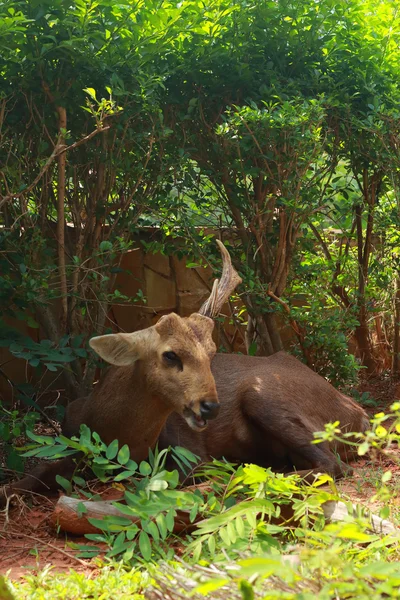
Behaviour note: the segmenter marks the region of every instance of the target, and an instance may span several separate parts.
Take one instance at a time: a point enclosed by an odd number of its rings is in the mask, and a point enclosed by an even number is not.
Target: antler
[[[232,265],[230,256],[228,251],[219,239],[216,240],[222,257],[223,265],[223,272],[220,280],[216,279],[214,282],[210,296],[203,304],[198,312],[201,315],[213,318],[219,314],[223,306],[235,288],[240,284],[242,280]]]

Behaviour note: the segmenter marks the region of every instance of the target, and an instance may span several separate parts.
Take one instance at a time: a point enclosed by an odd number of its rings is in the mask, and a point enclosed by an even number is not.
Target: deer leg
[[[288,449],[288,456],[292,465],[296,470],[290,472],[301,474],[303,476],[310,472],[310,480],[312,481],[317,473],[326,473],[336,478],[340,478],[346,473],[346,469],[339,457],[335,455],[328,447],[322,444],[317,445],[309,443],[308,445]]]
[[[314,473],[326,473],[336,478],[344,475],[344,465],[339,458],[332,451],[327,443],[313,444],[313,431],[307,424],[306,420],[282,406],[273,403],[269,406],[261,402],[259,397],[247,394],[242,403],[242,409],[245,417],[257,431],[256,442],[262,463],[270,466],[286,473],[301,472],[301,474]]]
[[[42,463],[38,465],[27,475],[17,481],[2,487],[0,490],[0,507],[4,507],[9,497],[14,494],[36,493],[45,495],[52,491],[59,489],[59,485],[56,480],[56,475],[61,475],[67,479],[71,479],[74,473],[76,466],[73,457],[67,457],[58,461]]]

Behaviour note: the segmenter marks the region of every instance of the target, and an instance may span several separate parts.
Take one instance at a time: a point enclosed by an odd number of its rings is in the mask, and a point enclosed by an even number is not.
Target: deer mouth
[[[192,409],[188,408],[183,410],[183,415],[187,423],[192,430],[197,431],[203,431],[207,427],[208,423],[206,419],[201,416],[196,414]]]

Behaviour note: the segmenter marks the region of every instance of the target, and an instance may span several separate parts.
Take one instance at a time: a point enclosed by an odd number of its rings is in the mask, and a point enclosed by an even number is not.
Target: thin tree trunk
[[[384,329],[384,325],[382,313],[374,317],[377,342],[378,344],[377,349],[379,353],[382,363],[382,368],[386,370],[386,369],[390,368],[390,346],[386,337]]]
[[[264,315],[264,319],[272,345],[273,349],[273,353],[279,352],[279,351],[283,350],[283,346],[278,326],[276,320],[276,313],[270,312]]]
[[[67,320],[68,314],[67,279],[66,271],[65,248],[65,197],[66,175],[66,152],[64,152],[57,157],[58,169],[57,192],[57,234],[58,256],[61,296],[61,305],[62,309],[60,318],[61,324],[61,330],[66,333]],[[61,145],[65,143],[65,138],[63,133],[66,129],[67,125],[67,121],[66,108],[57,105],[58,121],[58,125]]]
[[[355,330],[355,337],[359,349],[362,365],[365,366],[368,374],[376,373],[379,367],[377,360],[374,356],[368,327],[366,301],[365,295],[368,276],[369,259],[372,246],[372,235],[374,220],[374,210],[376,202],[376,197],[378,181],[378,175],[374,174],[369,181],[367,168],[363,173],[363,182],[360,186],[364,199],[364,204],[367,209],[367,224],[365,234],[365,239],[363,238],[362,215],[362,204],[358,204],[355,209],[355,213],[357,240],[358,272],[358,289],[357,304],[358,312],[357,317],[359,324]]]
[[[396,288],[394,302],[394,332],[393,349],[392,372],[394,376],[400,376],[400,277],[398,277],[396,281]]]
[[[366,367],[367,373],[371,375],[377,372],[378,365],[372,351],[370,335],[367,319],[366,309],[363,303],[361,304],[358,316],[359,325],[355,329],[354,333],[360,355],[362,365]]]
[[[274,354],[274,348],[266,325],[261,315],[256,314],[252,315],[248,312],[248,321],[246,333],[246,347],[248,354],[251,348],[252,349],[251,354],[258,356],[269,356]],[[254,343],[256,346],[254,351],[251,347]]]

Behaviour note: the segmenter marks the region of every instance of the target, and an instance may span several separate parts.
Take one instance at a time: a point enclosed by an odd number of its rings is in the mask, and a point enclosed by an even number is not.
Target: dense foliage
[[[347,380],[357,367],[346,346],[350,336],[360,364],[372,373],[387,367],[392,356],[397,371],[399,325],[389,315],[397,296],[398,212],[398,12],[391,2],[244,2],[150,2],[126,3],[4,2],[1,6],[1,35],[5,49],[1,85],[2,241],[2,314],[28,320],[31,326],[41,326],[52,345],[69,336],[60,361],[70,365],[61,373],[67,393],[75,395],[91,388],[95,366],[81,343],[106,326],[107,307],[115,298],[115,279],[122,253],[132,246],[132,236],[140,224],[157,223],[166,234],[165,249],[172,250],[167,239],[185,233],[185,251],[211,260],[208,241],[197,227],[229,228],[233,252],[244,279],[241,297],[248,312],[247,345],[258,353],[267,354],[282,348],[277,312],[293,326],[302,359],[336,381]],[[57,368],[57,359],[33,353],[25,341],[10,350],[35,365]],[[60,304],[60,319],[49,306],[57,298]],[[70,352],[71,338],[85,363]],[[118,301],[134,303],[135,299],[118,296]],[[386,243],[395,262],[387,261]]]

